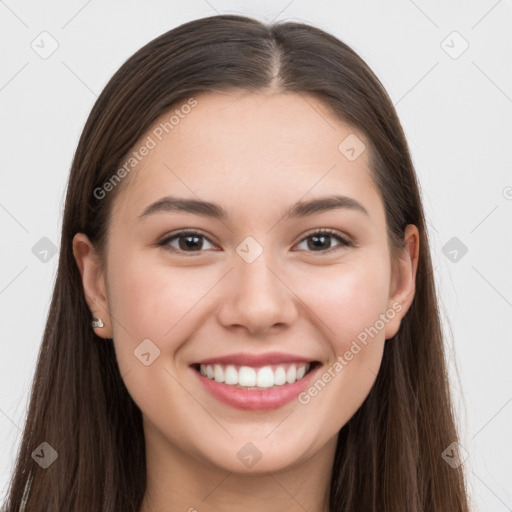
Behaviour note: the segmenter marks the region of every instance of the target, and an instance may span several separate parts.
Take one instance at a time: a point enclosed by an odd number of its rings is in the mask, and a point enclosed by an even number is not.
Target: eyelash
[[[206,236],[199,232],[194,230],[184,230],[167,237],[159,242],[158,246],[162,247],[172,253],[180,253],[189,256],[196,256],[201,254],[204,250],[194,251],[184,251],[180,249],[177,249],[168,245],[170,241],[186,236],[196,236],[204,238],[213,244]],[[329,229],[320,229],[307,235],[298,242],[301,243],[309,238],[320,235],[329,235],[337,239],[341,243],[337,246],[328,249],[317,251],[306,251],[309,252],[323,254],[331,253],[337,250],[341,247],[353,247],[355,244],[338,234],[335,230]]]

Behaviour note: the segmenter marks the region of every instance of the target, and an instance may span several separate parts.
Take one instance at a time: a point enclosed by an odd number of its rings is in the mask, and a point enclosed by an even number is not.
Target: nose
[[[278,270],[271,268],[263,253],[260,257],[251,263],[248,263],[241,258],[235,262],[235,267],[229,274],[228,288],[222,300],[222,304],[218,311],[218,319],[223,326],[229,329],[245,329],[254,335],[266,333],[278,327],[283,329],[291,325],[297,317],[296,296],[284,277]]]

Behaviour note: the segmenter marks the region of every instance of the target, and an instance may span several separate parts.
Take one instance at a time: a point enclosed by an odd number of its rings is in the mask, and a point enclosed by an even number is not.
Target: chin
[[[225,471],[254,475],[288,470],[308,459],[305,449],[304,437],[300,442],[283,444],[283,440],[277,437],[271,441],[263,435],[259,437],[253,434],[251,442],[246,436],[242,439],[238,438],[228,440],[225,446],[219,447],[219,451],[204,455],[211,463]]]

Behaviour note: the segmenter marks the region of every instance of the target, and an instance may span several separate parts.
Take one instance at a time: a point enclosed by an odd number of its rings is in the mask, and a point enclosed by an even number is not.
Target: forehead
[[[209,92],[194,95],[195,106],[187,108],[187,98],[158,118],[134,149],[151,138],[153,148],[140,161],[115,203],[114,211],[135,219],[148,204],[166,195],[208,200],[223,204],[228,211],[244,204],[253,209],[264,209],[328,194],[348,195],[364,203],[372,216],[382,217],[382,205],[368,168],[369,150],[367,138],[353,127],[341,121],[333,115],[327,106],[314,96],[293,93]]]

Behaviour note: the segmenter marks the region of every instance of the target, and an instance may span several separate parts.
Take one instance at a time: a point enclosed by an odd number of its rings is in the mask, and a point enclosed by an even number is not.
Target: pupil
[[[193,245],[197,244],[200,237],[196,235],[185,235],[187,236],[180,237],[180,249],[184,250],[185,249],[193,248],[197,249],[198,248]],[[190,243],[189,244],[188,240],[193,239],[194,239],[194,242]],[[185,239],[188,241],[186,242],[182,244],[181,241]]]
[[[322,244],[323,242],[325,246],[326,239],[327,240],[329,240],[330,236],[331,235],[316,235],[311,237],[311,240],[315,240],[316,241],[309,247],[325,248],[329,248],[330,243],[327,243],[327,247],[323,247]],[[323,240],[319,244],[315,242],[317,241],[318,240]]]

